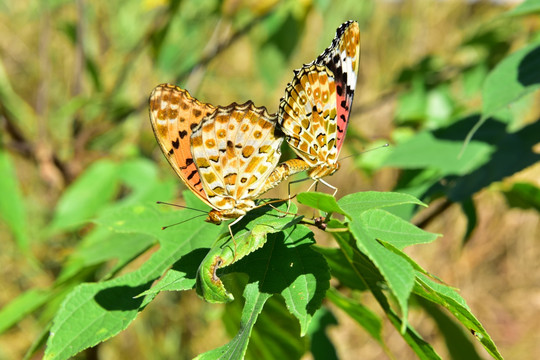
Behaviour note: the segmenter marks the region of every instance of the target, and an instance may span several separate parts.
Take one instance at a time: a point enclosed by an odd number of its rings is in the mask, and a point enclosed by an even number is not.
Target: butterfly
[[[335,37],[329,47],[311,63],[304,65],[300,70],[295,70],[293,79],[288,85],[279,106],[278,121],[288,143],[300,158],[290,160],[290,165],[295,168],[296,173],[300,168],[308,170],[308,176],[316,181],[320,181],[332,188],[336,188],[324,182],[321,178],[332,174],[339,169],[338,157],[344,142],[355,90],[359,65],[360,45],[360,35],[358,23],[354,21],[347,21],[337,29]]]
[[[150,120],[158,143],[173,169],[190,190],[212,209],[205,220],[219,225],[224,220],[239,219],[249,211],[257,207],[254,200],[261,194],[274,187],[287,176],[281,168],[275,169],[281,155],[280,147],[284,139],[283,135],[277,128],[277,114],[271,114],[263,107],[257,107],[250,101],[243,104],[233,103],[225,107],[202,103],[191,96],[188,91],[169,84],[162,84],[155,88],[150,97]]]

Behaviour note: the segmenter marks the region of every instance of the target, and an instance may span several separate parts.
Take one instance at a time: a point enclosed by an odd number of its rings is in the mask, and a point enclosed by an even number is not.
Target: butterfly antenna
[[[166,202],[158,201],[157,200],[156,204],[162,204],[171,206],[180,208],[185,209],[201,212],[205,213],[206,214],[208,212],[200,209],[194,208],[193,208],[181,205]],[[201,214],[200,216],[202,216]]]
[[[345,157],[339,159],[339,161],[345,160],[346,159],[352,157],[369,152],[375,150],[377,150],[381,148],[388,147],[389,145],[390,144],[386,143],[385,144],[378,146],[374,148],[369,149],[356,154],[349,155]]]
[[[204,216],[204,214],[201,214],[185,220],[172,224],[165,226],[164,226],[160,229],[164,230],[173,226],[175,226],[192,220],[199,217]]]

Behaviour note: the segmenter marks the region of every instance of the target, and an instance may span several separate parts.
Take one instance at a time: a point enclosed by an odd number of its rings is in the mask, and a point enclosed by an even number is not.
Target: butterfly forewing
[[[195,99],[185,90],[171,84],[161,84],[154,89],[150,97],[150,119],[157,141],[170,164],[177,174],[190,189],[204,201],[210,205],[207,198],[191,153],[190,140],[194,128],[201,122],[204,117],[209,115],[215,111],[215,107],[210,104],[204,104]]]
[[[280,104],[280,124],[290,144],[300,157],[314,167],[327,162],[335,163],[337,154],[336,147],[336,86],[333,76],[325,66],[309,65],[296,72],[293,81],[288,85],[285,95]]]
[[[337,98],[337,151],[340,151],[344,141],[355,90],[356,86],[360,55],[360,33],[358,23],[353,21],[348,21],[343,24],[337,29],[335,38],[330,46],[316,59],[314,63],[327,66],[333,74],[336,82]]]
[[[267,179],[277,165],[281,154],[280,149],[283,138],[276,133],[277,115],[270,115],[264,107],[255,107],[251,101],[241,105],[234,103],[226,107],[218,107],[216,111],[201,122],[192,135],[192,152],[208,199],[214,208],[221,210],[243,209],[248,210],[254,206],[253,200],[261,194],[262,189],[267,189]]]
[[[295,71],[293,79],[286,89],[285,96],[281,99],[279,113],[279,123],[287,137],[288,142],[305,164],[299,164],[298,168],[309,166],[308,175],[313,179],[317,180],[325,176],[333,174],[339,167],[338,158],[344,140],[356,85],[359,59],[359,31],[358,24],[352,20],[341,25],[336,32],[336,36],[329,47],[313,62],[304,66],[299,70]]]

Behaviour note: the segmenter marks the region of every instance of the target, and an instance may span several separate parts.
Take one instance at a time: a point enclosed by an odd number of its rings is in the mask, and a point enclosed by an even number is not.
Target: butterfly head
[[[219,225],[224,221],[233,220],[245,215],[247,212],[255,207],[255,203],[252,201],[246,201],[246,204],[238,204],[234,201],[232,201],[233,206],[231,207],[219,210],[214,209],[209,212],[207,217],[204,221]]]
[[[222,224],[221,223],[224,219],[220,211],[216,210],[212,210],[208,213],[208,217],[204,220],[207,222],[212,223],[218,225]]]

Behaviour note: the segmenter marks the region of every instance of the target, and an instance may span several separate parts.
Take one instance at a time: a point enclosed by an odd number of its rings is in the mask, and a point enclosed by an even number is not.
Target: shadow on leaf
[[[506,130],[506,124],[490,117],[475,135],[474,141],[486,143],[494,148],[488,161],[464,176],[447,176],[444,180],[445,186],[444,191],[453,202],[460,202],[469,198],[475,193],[494,182],[499,181],[540,161],[540,155],[533,152],[532,148],[538,141],[537,135],[540,131],[540,121],[530,124],[515,132],[511,133]],[[434,132],[435,136],[441,139],[462,140],[468,126],[474,120],[467,118],[446,128]],[[440,185],[435,185],[428,193],[432,192],[436,187],[440,189]]]
[[[97,303],[107,311],[123,311],[138,310],[143,302],[144,297],[134,298],[138,295],[149,288],[154,281],[150,281],[146,283],[135,287],[124,285],[109,288],[99,291],[94,298]]]

